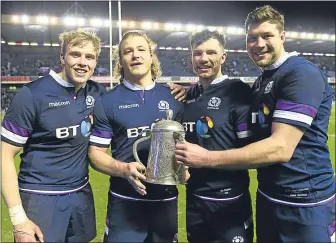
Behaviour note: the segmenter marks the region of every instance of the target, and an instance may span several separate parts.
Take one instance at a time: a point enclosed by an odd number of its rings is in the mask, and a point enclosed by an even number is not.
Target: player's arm
[[[23,207],[19,192],[18,178],[15,166],[15,156],[19,153],[26,142],[32,129],[31,125],[34,118],[34,112],[31,94],[28,88],[24,87],[14,98],[10,106],[2,123],[1,134],[1,140],[2,138],[1,147],[2,147],[1,152],[2,153],[1,160],[2,176],[1,180],[2,186],[2,196],[9,211],[9,215],[14,228],[14,236],[16,242],[36,242],[35,234],[42,243],[43,241],[43,235],[39,228],[36,224],[29,220]]]
[[[100,172],[112,176],[117,176],[125,178],[129,181],[132,185],[140,194],[145,195],[145,186],[141,183],[139,179],[145,180],[146,178],[141,172],[146,169],[143,165],[137,162],[129,163],[122,162],[111,157],[107,152],[107,151],[112,139],[113,133],[110,120],[113,119],[110,114],[106,114],[104,105],[103,96],[96,101],[94,109],[94,122],[92,130],[90,137],[90,144],[88,154],[90,161],[91,167]]]
[[[292,156],[296,147],[303,135],[306,129],[310,126],[325,95],[325,83],[319,70],[313,66],[305,65],[305,67],[296,68],[295,70],[286,76],[282,82],[275,110],[273,115],[272,132],[270,137],[243,147],[244,148],[222,151],[210,151],[198,148],[194,145],[193,146],[180,144],[176,145],[176,158],[181,163],[196,167],[200,167],[204,166],[208,167],[243,168],[256,168],[266,166],[275,163],[281,163],[288,162]]]

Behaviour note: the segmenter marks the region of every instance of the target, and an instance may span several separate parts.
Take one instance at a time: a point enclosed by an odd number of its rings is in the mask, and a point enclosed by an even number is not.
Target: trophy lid
[[[184,132],[184,128],[179,122],[170,120],[161,120],[156,123],[155,124],[152,130],[153,131],[163,131],[180,132]]]

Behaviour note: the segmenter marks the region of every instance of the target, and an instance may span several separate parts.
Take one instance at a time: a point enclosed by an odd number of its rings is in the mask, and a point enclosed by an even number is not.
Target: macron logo
[[[139,107],[139,104],[132,104],[128,105],[119,105],[119,109],[126,109]]]
[[[59,102],[51,102],[49,103],[49,107],[58,107],[68,105],[70,105],[70,101],[63,101]]]

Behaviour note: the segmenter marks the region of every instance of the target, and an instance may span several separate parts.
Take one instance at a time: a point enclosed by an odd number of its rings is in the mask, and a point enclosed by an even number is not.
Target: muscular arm
[[[209,151],[202,148],[197,145],[187,144],[176,144],[176,158],[178,162],[195,167],[214,167],[232,169],[252,169],[267,166],[272,164],[288,162],[292,156],[297,145],[303,135],[304,131],[296,127],[286,124],[273,122],[272,127],[272,134],[269,138],[253,143],[241,148],[221,151]]]

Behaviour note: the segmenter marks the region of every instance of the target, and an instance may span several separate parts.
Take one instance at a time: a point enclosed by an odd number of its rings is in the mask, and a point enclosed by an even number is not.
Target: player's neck
[[[72,84],[72,86],[73,84],[75,88],[75,92],[76,92],[82,87],[86,84],[86,82],[84,83],[76,83],[69,81],[65,73],[66,72],[61,71],[61,72],[56,74],[63,80]]]
[[[140,78],[138,77],[125,77],[126,80],[134,85],[136,85],[140,86],[144,88],[152,84],[153,84],[152,76],[150,72],[149,75],[146,75]]]
[[[209,79],[199,78],[199,82],[201,83],[203,90],[207,89],[214,80],[223,76],[223,75],[220,71],[215,77],[207,78]]]

